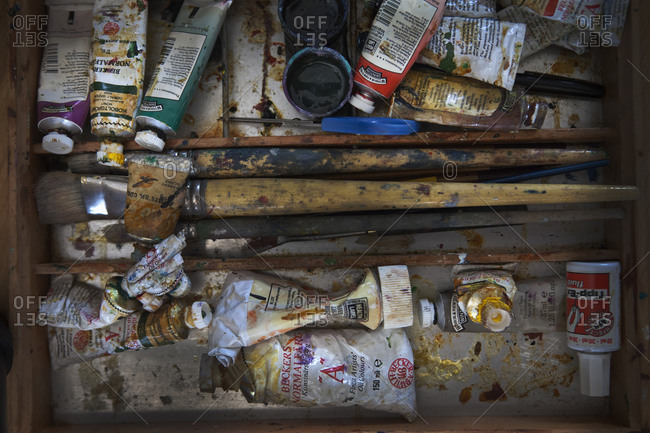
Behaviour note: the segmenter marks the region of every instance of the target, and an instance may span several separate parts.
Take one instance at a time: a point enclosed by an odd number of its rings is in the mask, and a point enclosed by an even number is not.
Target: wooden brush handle
[[[573,148],[565,149],[532,148],[484,149],[349,149],[234,148],[224,149],[199,150],[194,152],[194,177],[205,178],[266,177],[308,175],[332,173],[371,172],[397,170],[443,169],[449,163],[455,164],[458,168],[509,167],[554,164],[574,164],[608,158],[603,150]]]
[[[368,181],[341,181],[290,179],[242,179],[205,180],[197,183],[190,190],[188,200],[198,206],[191,214],[214,217],[231,216],[282,215],[398,209],[516,205],[616,201],[637,199],[638,189],[632,186],[573,185],[555,184],[480,184],[458,183],[378,182]]]

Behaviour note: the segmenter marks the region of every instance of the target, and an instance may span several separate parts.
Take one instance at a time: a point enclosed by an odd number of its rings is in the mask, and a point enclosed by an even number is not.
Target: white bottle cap
[[[423,328],[429,327],[434,323],[436,315],[435,307],[433,303],[426,299],[419,299],[418,319],[419,325]]]
[[[185,321],[186,325],[190,327],[199,329],[203,329],[209,326],[212,320],[212,311],[210,305],[206,302],[194,302],[191,307],[190,311],[190,317],[186,316]]]
[[[71,152],[73,148],[74,143],[72,139],[68,136],[64,134],[53,131],[43,137],[42,141],[42,145],[43,149],[51,153],[58,154],[67,154]]]
[[[611,353],[594,353],[578,352],[581,390],[582,395],[594,397],[603,397],[609,395],[610,361],[611,357]]]
[[[483,309],[481,316],[485,326],[490,330],[494,332],[501,332],[510,325],[512,318],[511,313],[504,309],[498,308],[488,304]]]
[[[135,142],[141,146],[148,149],[153,151],[160,152],[164,149],[165,143],[156,133],[150,130],[138,131],[135,137]]]
[[[357,91],[349,98],[349,103],[356,108],[365,112],[365,113],[372,114],[375,108],[374,105],[374,101]]]

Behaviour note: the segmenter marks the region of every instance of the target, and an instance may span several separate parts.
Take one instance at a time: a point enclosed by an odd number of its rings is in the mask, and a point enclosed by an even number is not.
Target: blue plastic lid
[[[327,117],[322,119],[321,127],[323,131],[360,134],[369,135],[408,135],[420,131],[420,124],[416,121],[393,118],[377,117]]]

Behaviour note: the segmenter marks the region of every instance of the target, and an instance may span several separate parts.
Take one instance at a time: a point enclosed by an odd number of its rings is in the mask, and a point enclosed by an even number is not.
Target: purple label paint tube
[[[46,1],[49,8],[48,17],[48,43],[44,50],[41,68],[38,95],[38,128],[44,135],[42,142],[43,149],[56,154],[69,154],[73,147],[73,137],[82,133],[82,128],[87,118],[89,107],[89,71],[90,45],[92,30],[93,2],[87,0],[73,4],[58,4],[54,1]]]

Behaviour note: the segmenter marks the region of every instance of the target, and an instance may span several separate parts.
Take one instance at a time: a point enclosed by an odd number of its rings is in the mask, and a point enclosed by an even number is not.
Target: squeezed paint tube
[[[164,263],[178,254],[186,246],[184,233],[180,233],[176,235],[171,235],[167,238],[153,247],[126,273],[121,287],[128,293],[129,291],[128,286],[137,282],[150,272],[164,264]]]
[[[146,348],[170,344],[188,337],[191,328],[203,329],[208,326],[212,318],[211,307],[205,302],[195,302],[190,305],[186,302],[174,300],[153,313],[142,311],[131,314],[104,328],[89,330],[79,330],[60,328],[49,328],[49,345],[51,362],[54,369],[58,369],[75,363],[84,362],[95,358],[128,350],[140,350]]]
[[[76,281],[73,275],[68,274],[54,279],[46,298],[40,308],[41,317],[49,326],[85,330],[101,328],[109,325],[118,319],[135,311],[139,304],[120,288],[122,277],[113,277],[108,281],[104,291],[85,283]]]
[[[93,36],[91,56],[90,113],[91,131],[99,138],[101,146],[96,159],[102,164],[116,166],[122,165],[124,161],[122,141],[133,138],[135,122],[134,116],[141,99],[144,75],[147,15],[148,10],[146,0],[137,0],[130,2],[124,2],[120,0],[97,0],[94,7]]]
[[[589,46],[612,47],[616,47],[620,45],[621,38],[629,4],[629,0],[591,0],[592,4],[583,4],[582,8],[578,14],[575,23],[576,29],[553,44],[564,48],[569,49],[579,54],[584,54],[587,50]]]
[[[460,273],[454,277],[454,284],[458,307],[470,321],[481,324],[491,331],[496,332],[501,332],[511,323],[513,302],[517,288],[511,274],[501,270],[494,270],[490,271],[479,271]],[[452,314],[451,319],[454,329],[462,325],[459,320],[462,316]]]
[[[125,283],[127,292],[132,296],[137,296],[144,292],[148,292],[154,295],[158,294],[150,292],[147,290],[159,284],[171,275],[174,279],[182,268],[183,260],[181,254],[179,253],[152,270],[139,280],[131,284]]]
[[[185,0],[162,50],[161,58],[155,70],[154,75],[137,113],[136,121],[140,130],[136,135],[135,140],[139,145],[151,150],[159,152],[163,150],[166,137],[175,136],[206,66],[229,7],[233,0],[212,1],[208,0]]]
[[[436,69],[419,67],[411,69],[390,100],[389,116],[393,117],[467,128],[485,128],[509,131],[523,127],[538,128],[542,126],[548,110],[548,104],[540,99],[526,97],[519,86],[511,91],[472,79],[450,75]]]
[[[224,368],[212,357],[204,354],[201,359],[199,382],[201,391],[212,393],[218,387],[224,390],[240,390],[249,403],[275,403],[283,405],[308,407],[321,406],[343,406],[358,405],[368,409],[402,414],[409,422],[416,419],[416,390],[414,380],[413,352],[408,337],[403,329],[369,331],[362,329],[349,329],[333,330],[315,329],[293,331],[243,349],[232,367]]]
[[[594,6],[603,2],[600,0],[565,0],[561,1],[555,0],[499,0],[499,4],[504,7],[514,6],[524,8],[546,19],[558,21],[568,24],[574,24],[578,15],[584,6],[590,5]]]
[[[447,0],[446,2],[445,17],[452,16],[458,16],[476,18],[480,18],[485,17],[492,18],[496,17],[496,0]]]
[[[566,331],[566,320],[564,306],[565,281],[558,277],[552,277],[517,281],[517,290],[514,295],[512,311],[512,320],[506,332],[540,333]],[[430,299],[420,299],[418,303],[418,322],[423,328],[435,324],[442,332],[466,332],[485,333],[491,331],[483,325],[468,319],[467,315],[461,310],[456,292],[451,291],[438,293]]]
[[[499,11],[498,16],[501,20],[525,24],[526,28],[526,35],[521,52],[521,58],[524,59],[537,52],[561,40],[572,32],[575,28],[574,26],[561,21],[551,20],[545,18],[528,9],[515,6],[509,6]]]
[[[361,324],[370,329],[377,329],[382,319],[381,296],[376,278],[370,270],[366,270],[363,278],[355,289],[341,296],[331,297],[317,293],[276,277],[250,272],[231,272],[227,278],[220,298],[217,304],[210,329],[209,345],[211,349],[209,354],[216,357],[224,366],[232,365],[240,348],[250,346],[277,335],[305,326],[322,326],[338,324]]]
[[[141,242],[150,243],[157,242],[168,237],[173,233],[180,214],[186,191],[186,181],[192,166],[191,159],[169,155],[153,154],[134,154],[129,157],[128,169],[129,177],[127,188],[126,207],[124,215],[124,226],[127,234]]]
[[[38,128],[45,135],[42,140],[43,149],[56,154],[66,154],[71,152],[74,143],[72,137],[80,135],[89,111],[89,74],[90,44],[92,31],[93,1],[88,1],[71,4],[63,4],[46,0],[48,11],[47,44],[44,50],[40,74],[38,96]]]
[[[445,8],[445,0],[385,0],[380,7],[373,23],[356,67],[354,78],[355,90],[349,100],[350,104],[367,113],[373,113],[376,98],[389,98],[416,60],[421,51],[430,40],[442,18]]]
[[[418,62],[430,65],[452,74],[474,78],[512,91],[520,60],[521,52],[525,38],[526,28],[524,24],[507,22],[485,18],[445,17],[428,43],[421,53]]]

